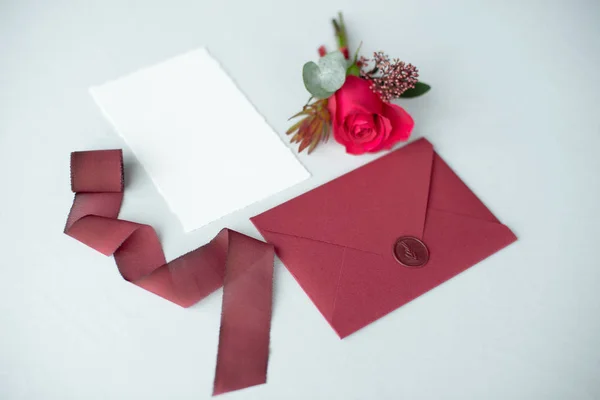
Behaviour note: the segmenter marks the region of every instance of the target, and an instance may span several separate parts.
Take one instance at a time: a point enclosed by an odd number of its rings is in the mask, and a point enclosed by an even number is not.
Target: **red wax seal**
[[[401,264],[406,267],[416,268],[424,266],[429,261],[429,252],[425,244],[420,240],[414,237],[406,236],[398,239],[394,245],[393,252],[395,259]]]

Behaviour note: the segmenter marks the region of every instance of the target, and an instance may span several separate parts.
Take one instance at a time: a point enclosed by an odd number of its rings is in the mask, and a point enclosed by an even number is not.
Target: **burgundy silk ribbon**
[[[266,383],[272,301],[272,281],[274,254],[273,246],[242,234],[225,228],[209,243],[174,260],[167,263],[155,230],[150,226],[117,219],[123,198],[124,180],[122,150],[104,150],[71,153],[71,184],[75,199],[66,224],[65,233],[92,248],[108,256],[113,255],[120,273],[125,280],[183,307],[189,307],[219,288],[224,286],[221,323],[213,395],[219,394],[259,384]]]

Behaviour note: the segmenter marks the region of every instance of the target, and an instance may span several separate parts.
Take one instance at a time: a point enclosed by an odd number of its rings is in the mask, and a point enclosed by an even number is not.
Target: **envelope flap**
[[[266,241],[277,248],[277,255],[326,319],[331,323],[333,316],[333,310],[338,289],[341,270],[346,252],[346,248],[325,243],[283,234],[274,233],[269,231],[260,231]]]
[[[426,215],[433,158],[433,147],[427,140],[421,139],[359,168],[253,218],[252,221],[259,230],[280,233],[379,254],[387,254],[398,237],[406,235],[422,237]]]
[[[423,268],[404,268],[384,257],[379,262],[370,254],[351,250],[347,250],[341,270],[331,324],[341,337],[347,336],[450,279],[515,241],[516,237],[509,228],[496,222],[462,215],[452,212],[429,209],[423,238],[430,250],[429,262]]]
[[[499,223],[500,222],[482,202],[467,186],[437,153],[434,153],[433,167],[428,205],[429,209],[446,211],[487,221]]]

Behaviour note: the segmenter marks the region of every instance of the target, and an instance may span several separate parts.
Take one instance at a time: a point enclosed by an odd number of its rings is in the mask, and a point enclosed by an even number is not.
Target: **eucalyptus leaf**
[[[409,89],[404,92],[399,96],[402,98],[412,98],[420,96],[424,94],[430,90],[431,88],[429,85],[421,82],[417,82],[414,88]]]
[[[313,62],[307,62],[303,68],[303,80],[306,88],[312,96],[319,98],[327,98],[344,85],[346,74],[347,62],[343,55],[340,51],[336,51],[330,53],[319,59],[318,65]]]
[[[320,70],[317,64],[313,62],[307,62],[303,68],[303,76],[304,84],[308,92],[314,97],[324,99],[330,97],[334,93],[324,89],[321,87],[320,74]]]

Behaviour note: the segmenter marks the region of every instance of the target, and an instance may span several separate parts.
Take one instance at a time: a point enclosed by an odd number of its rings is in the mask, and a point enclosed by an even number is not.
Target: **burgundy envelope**
[[[432,146],[426,139],[421,139],[251,219],[266,241],[274,245],[278,256],[340,337],[345,337],[430,290],[508,245],[517,239],[508,227],[502,224],[434,151]]]

